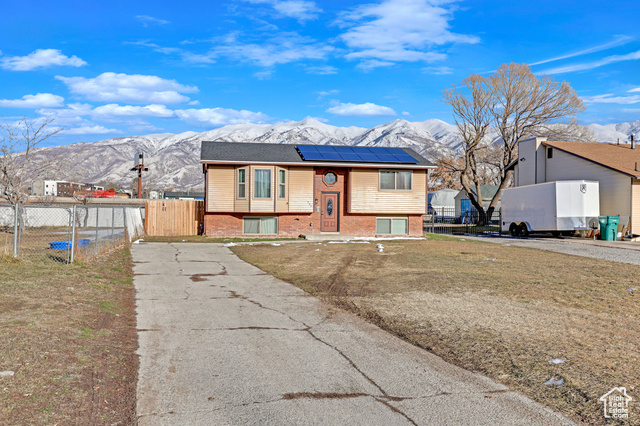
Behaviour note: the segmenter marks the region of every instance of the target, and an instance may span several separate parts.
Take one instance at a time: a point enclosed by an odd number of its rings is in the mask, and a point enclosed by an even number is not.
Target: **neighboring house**
[[[533,138],[519,143],[519,159],[514,166],[514,177],[515,187],[561,180],[590,180],[599,182],[600,206],[600,214],[620,216],[620,232],[624,225],[634,234],[640,234],[640,150],[633,145],[625,144],[620,145],[604,143],[570,142],[556,142],[548,141],[544,138]]]
[[[318,145],[304,145],[216,142],[202,142],[201,161],[205,175],[205,235],[212,236],[274,235],[281,237],[297,237],[301,235],[328,233],[358,236],[393,235],[421,236],[426,203],[427,170],[436,167],[409,148],[376,148]]]
[[[472,204],[465,190],[463,188],[455,197],[455,209],[456,217],[460,217],[471,213],[473,217],[477,217],[477,210]],[[498,185],[482,185],[481,188],[482,205],[486,212],[486,210],[489,206],[498,189]],[[501,207],[499,200],[495,209],[496,213]],[[471,188],[473,194],[476,195],[476,187]]]

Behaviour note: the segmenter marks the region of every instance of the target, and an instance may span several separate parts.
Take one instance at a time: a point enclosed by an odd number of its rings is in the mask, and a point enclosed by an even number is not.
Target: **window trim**
[[[376,235],[409,235],[409,220],[408,216],[403,216],[399,217],[395,216],[376,216]],[[387,234],[378,233],[378,220],[381,220],[379,219],[386,220],[390,220],[390,229],[391,233]],[[394,218],[396,220],[404,220],[406,224],[405,228],[406,232],[401,234],[393,233],[393,222]]]
[[[278,216],[243,216],[243,221],[242,225],[243,231],[242,235],[278,235],[279,227],[279,223]],[[259,219],[259,223],[260,225],[258,233],[245,233],[245,219]],[[267,234],[262,232],[262,219],[276,219],[276,232]]]
[[[236,198],[239,199],[247,199],[247,187],[248,167],[242,167],[237,169],[236,180]],[[240,190],[239,192],[240,185],[244,185],[244,197],[239,196]],[[241,183],[239,177],[240,179],[240,171],[244,171],[244,182]]]
[[[287,198],[286,184],[287,178],[286,174],[286,169],[278,169],[278,199],[282,200]],[[283,194],[281,197],[280,192],[281,186],[283,189]],[[282,182],[280,180],[281,175],[284,178]]]
[[[378,178],[378,190],[381,191],[405,192],[409,192],[413,191],[413,170],[403,170],[383,169],[379,169]],[[383,172],[388,173],[394,173],[394,189],[381,188],[381,180],[382,182],[381,176]],[[398,173],[409,173],[410,178],[409,181],[409,189],[397,189],[397,183]]]
[[[323,183],[328,186],[330,187],[336,185],[338,181],[338,174],[333,170],[327,170],[323,175]],[[326,179],[326,176],[331,173],[335,176],[335,181],[332,183],[328,183]]]
[[[272,193],[272,182],[273,168],[255,168],[252,173],[253,177],[253,186],[254,192],[253,190],[252,198],[265,200],[273,198]],[[269,187],[268,185],[269,197],[260,197],[256,196],[257,191],[256,190],[257,181],[256,180],[258,174],[258,171],[269,171]]]

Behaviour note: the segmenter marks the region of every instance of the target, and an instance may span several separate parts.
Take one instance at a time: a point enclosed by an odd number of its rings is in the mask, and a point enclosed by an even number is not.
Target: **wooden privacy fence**
[[[198,200],[151,200],[146,202],[145,213],[145,230],[147,235],[154,236],[170,236],[197,235],[201,233],[201,225],[204,220],[204,201]]]

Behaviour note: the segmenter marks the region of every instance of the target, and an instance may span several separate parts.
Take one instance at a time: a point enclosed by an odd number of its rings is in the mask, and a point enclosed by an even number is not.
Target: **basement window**
[[[243,234],[277,234],[277,217],[243,217]]]
[[[408,235],[408,218],[376,218],[376,235]]]

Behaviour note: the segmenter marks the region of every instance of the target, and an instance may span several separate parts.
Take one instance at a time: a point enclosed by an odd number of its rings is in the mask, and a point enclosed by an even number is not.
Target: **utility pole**
[[[143,160],[143,151],[138,151],[134,158],[134,167],[129,170],[138,172],[138,199],[142,199],[142,171],[148,171],[148,168],[144,167]]]

